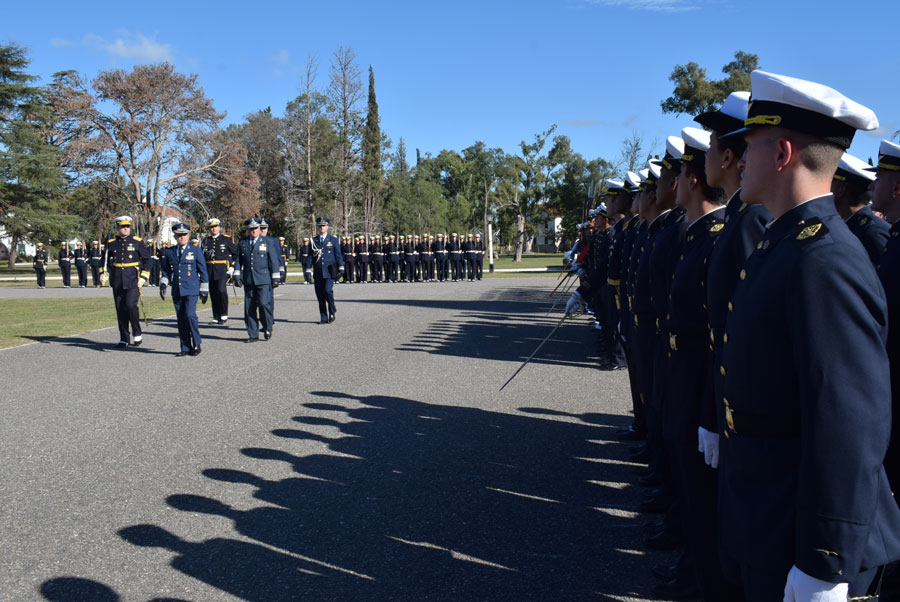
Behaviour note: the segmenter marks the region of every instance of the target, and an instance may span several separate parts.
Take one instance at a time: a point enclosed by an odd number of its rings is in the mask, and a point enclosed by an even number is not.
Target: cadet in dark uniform
[[[369,268],[369,256],[365,236],[357,236],[354,251],[356,259],[356,283],[366,283],[368,278]]]
[[[151,262],[149,272],[150,274],[148,282],[148,286],[158,286],[160,279],[160,271],[161,259],[156,242],[148,244],[151,254]]]
[[[438,281],[441,282],[445,281],[447,277],[447,253],[446,244],[442,233],[438,233],[436,236],[436,240],[431,244],[431,251],[432,251],[435,264],[435,276]]]
[[[722,400],[725,437],[720,439],[719,491],[720,539],[727,553],[740,564],[740,576],[747,600],[841,600],[866,594],[877,567],[900,558],[900,510],[892,496],[883,464],[890,434],[891,396],[886,348],[887,322],[885,295],[864,249],[837,213],[829,190],[843,150],[849,147],[856,129],[873,130],[879,125],[873,112],[823,85],[756,70],[751,74],[752,96],[746,126],[741,195],[745,203],[763,203],[773,218],[756,250],[748,257],[728,309],[721,374],[725,375]]]
[[[78,284],[79,288],[86,288],[87,282],[87,254],[82,242],[78,241],[76,244],[76,248],[73,252],[74,261],[78,278]]]
[[[459,281],[460,259],[460,250],[459,242],[456,237],[456,231],[450,235],[450,239],[447,243],[447,250],[450,254],[450,277],[453,278],[453,282]]]
[[[405,240],[401,240],[404,265],[404,281],[413,283],[416,263],[415,258],[415,249],[413,237],[411,235],[407,235]]]
[[[480,233],[476,233],[475,238],[474,247],[476,252],[474,258],[475,277],[477,280],[481,280],[483,276],[483,265],[485,253],[487,249],[485,243],[482,239]]]
[[[271,339],[274,320],[270,303],[274,288],[280,284],[280,253],[269,237],[262,236],[260,232],[260,221],[256,218],[250,218],[245,223],[249,234],[237,243],[237,257],[232,277],[235,287],[245,286],[244,318],[248,334],[247,343],[258,342],[261,329],[266,340]]]
[[[43,290],[46,286],[46,267],[49,261],[49,254],[44,249],[43,243],[38,243],[33,262],[33,268],[36,274],[38,288]]]
[[[201,242],[208,275],[209,288],[212,301],[213,318],[210,324],[223,325],[228,321],[229,305],[227,283],[234,271],[234,265],[236,260],[237,248],[231,238],[221,233],[221,221],[215,217],[206,221],[205,226],[210,234]]]
[[[368,249],[370,258],[371,274],[371,281],[376,282],[382,282],[384,279],[384,253],[382,241],[380,235],[375,235],[373,242],[371,242]]]
[[[343,276],[343,283],[352,283],[355,277],[355,268],[354,245],[351,237],[347,235],[342,237],[341,249],[342,257],[346,263],[346,269]]]
[[[115,221],[117,236],[108,240],[106,265],[101,274],[101,285],[111,285],[117,314],[120,339],[115,347],[124,349],[129,343],[129,326],[131,331],[132,346],[139,346],[142,342],[142,332],[138,305],[141,294],[141,288],[148,282],[150,262],[150,250],[140,237],[131,235],[132,219],[128,216],[119,216]]]
[[[386,279],[393,283],[396,283],[400,272],[400,252],[397,245],[395,235],[390,235],[385,245],[386,265]]]
[[[167,250],[161,266],[160,296],[164,301],[168,285],[172,287],[172,298],[176,313],[180,343],[180,351],[175,355],[181,357],[187,355],[195,356],[200,354],[202,340],[199,330],[196,309],[198,295],[203,304],[207,302],[209,291],[208,275],[204,252],[200,247],[188,242],[191,229],[186,223],[177,223],[171,228],[176,240],[176,245]]]
[[[309,258],[311,254],[311,246],[309,237],[304,237],[303,241],[298,253],[298,260],[303,270],[305,284],[308,285],[312,284],[311,271],[307,266],[309,265]]]
[[[470,281],[474,280],[474,261],[476,252],[474,246],[474,239],[472,234],[467,234],[466,239],[461,245],[463,267],[462,272],[462,278],[467,279]]]
[[[422,263],[422,279],[427,282],[434,281],[434,256],[432,251],[433,237],[429,234],[423,234],[420,255]]]
[[[320,313],[320,324],[326,324],[335,321],[336,308],[333,293],[333,284],[344,271],[344,261],[337,237],[328,234],[329,219],[325,217],[319,217],[316,223],[319,228],[319,235],[315,237],[311,243],[312,248],[311,265],[314,275],[315,290]]]
[[[62,241],[59,253],[58,254],[58,263],[62,276],[63,288],[70,288],[71,280],[71,264],[73,257],[73,253],[69,250],[67,241]]]
[[[618,370],[626,367],[625,358],[618,332],[619,315],[617,307],[619,278],[618,258],[613,259],[615,245],[618,240],[621,247],[622,233],[622,228],[627,222],[625,214],[620,207],[621,203],[618,199],[618,195],[623,187],[623,182],[611,179],[605,180],[607,192],[607,219],[614,222],[608,234],[608,241],[607,258],[599,260],[606,263],[605,268],[607,279],[601,293],[602,299],[602,309],[597,316],[601,326],[602,347],[606,354],[606,363],[601,363],[601,368],[608,370]],[[617,277],[612,277],[614,266]]]
[[[88,252],[89,262],[92,274],[92,281],[95,288],[100,286],[100,276],[102,265],[102,256],[103,252],[100,247],[99,241],[93,241],[91,250]]]
[[[285,242],[285,237],[282,236],[277,239],[279,244],[282,260],[282,267],[283,267],[281,283],[284,284],[286,283],[287,272],[287,268],[290,258],[290,251]]]
[[[875,215],[869,205],[869,189],[875,181],[875,174],[867,163],[845,152],[834,176],[831,188],[838,214],[844,219],[849,229],[860,241],[867,252],[872,263],[877,267],[890,235],[890,225],[883,219]]]
[[[411,281],[419,282],[422,278],[422,264],[424,257],[423,253],[425,248],[425,246],[420,240],[418,235],[414,235],[413,240],[411,258],[412,256],[412,277]]]

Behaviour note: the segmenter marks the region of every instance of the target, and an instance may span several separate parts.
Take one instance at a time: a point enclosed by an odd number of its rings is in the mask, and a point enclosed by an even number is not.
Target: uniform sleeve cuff
[[[200,288],[200,292],[203,293],[208,293],[209,290],[208,283],[201,283]]]
[[[148,271],[142,271],[140,274],[141,277],[149,279],[150,275],[150,272]]]

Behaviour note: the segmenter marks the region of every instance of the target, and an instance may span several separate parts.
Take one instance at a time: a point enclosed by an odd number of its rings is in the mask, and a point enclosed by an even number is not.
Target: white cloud
[[[655,12],[672,13],[693,11],[701,9],[698,3],[688,0],[586,0],[591,4],[615,7],[622,7],[634,10],[641,10]]]
[[[53,38],[50,42],[53,47],[60,47],[79,46],[107,54],[113,59],[121,58],[149,63],[156,63],[165,61],[174,62],[171,44],[160,43],[157,39],[157,32],[150,36],[137,32],[132,32],[128,30],[117,30],[113,39],[108,39],[102,36],[92,33],[85,34],[80,40],[75,41],[58,38]]]
[[[290,55],[287,49],[281,49],[277,55],[270,57],[270,61],[275,64],[278,65],[286,66],[290,64]]]

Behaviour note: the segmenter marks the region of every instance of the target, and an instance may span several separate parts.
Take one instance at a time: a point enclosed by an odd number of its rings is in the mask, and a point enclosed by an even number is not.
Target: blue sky
[[[298,92],[300,72],[311,52],[319,58],[319,88],[327,86],[329,58],[339,45],[353,47],[364,79],[369,65],[374,68],[383,131],[395,142],[403,136],[412,159],[416,148],[436,154],[443,149],[460,150],[477,141],[512,152],[554,123],[584,157],[616,159],[624,139],[636,131],[655,154],[664,151],[664,138],[693,123],[688,116],[663,115],[658,105],[673,89],[667,78],[675,64],[697,61],[715,79],[737,49],[759,54],[762,69],[826,83],[876,111],[882,126],[876,133],[858,134],[850,151],[864,159],[877,154],[878,142],[900,128],[900,56],[894,50],[900,3],[888,0],[852,3],[834,1],[648,0],[471,1],[319,2],[222,1],[213,3],[38,2],[6,3],[0,40],[26,45],[33,62],[29,70],[48,81],[55,70],[75,69],[93,78],[100,70],[168,60],[181,72],[195,74],[218,110],[228,111],[227,122],[240,122],[246,114],[270,106],[277,115]]]

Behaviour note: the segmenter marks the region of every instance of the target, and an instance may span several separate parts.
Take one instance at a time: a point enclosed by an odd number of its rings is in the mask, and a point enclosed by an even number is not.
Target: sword
[[[550,294],[549,296],[553,296],[562,284],[568,280],[571,275],[576,272],[570,271],[566,274],[566,275],[557,285]]]
[[[142,288],[138,288],[139,292],[139,300],[144,319],[145,327],[148,327],[149,325],[145,307],[143,295]]]
[[[547,313],[545,317],[550,315],[553,311],[561,299],[565,297],[566,293],[570,290],[572,286],[577,280],[573,280],[569,282],[569,283],[562,292],[560,296],[554,302],[550,309]]]
[[[556,324],[549,334],[541,341],[537,347],[516,371],[498,391],[502,391],[518,374],[531,360],[556,331],[569,316],[565,314]]]

